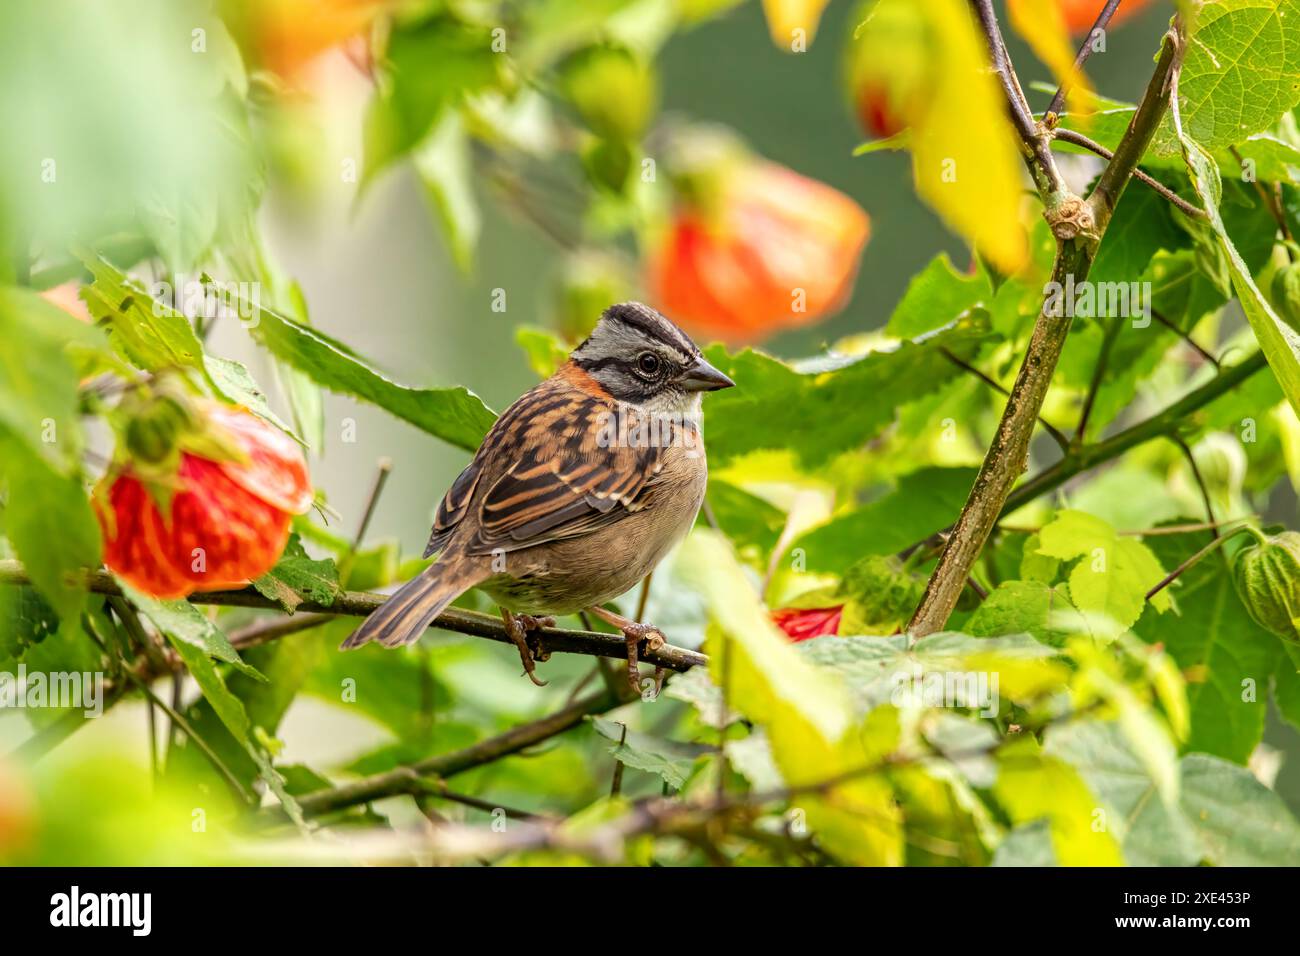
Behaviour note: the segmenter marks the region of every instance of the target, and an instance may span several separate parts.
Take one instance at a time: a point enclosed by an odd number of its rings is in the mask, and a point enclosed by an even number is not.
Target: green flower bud
[[[1275,536],[1267,537],[1240,550],[1234,560],[1234,578],[1238,592],[1249,614],[1256,623],[1289,642],[1300,643],[1300,532],[1287,531]]]
[[[1300,260],[1280,267],[1275,273],[1271,284],[1272,302],[1279,316],[1294,329],[1300,332]]]
[[[590,128],[603,138],[624,141],[637,141],[644,131],[655,111],[658,98],[657,82],[652,67],[636,54],[624,47],[612,45],[597,45],[578,51],[567,60],[561,70],[561,85],[564,93]]]

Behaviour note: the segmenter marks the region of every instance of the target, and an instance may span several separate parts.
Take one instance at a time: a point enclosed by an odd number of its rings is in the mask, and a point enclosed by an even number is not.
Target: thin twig
[[[1291,241],[1291,235],[1282,206],[1277,197],[1270,194],[1263,184],[1255,176],[1250,179],[1269,212],[1277,224],[1284,240]],[[1232,145],[1228,148],[1240,166],[1244,161],[1236,145]],[[1288,247],[1288,255],[1295,259]]]
[[[369,495],[365,509],[349,552],[354,553],[360,549],[381,495],[392,469],[392,460],[386,457],[379,459],[377,466],[377,473]]]
[[[1179,435],[1171,435],[1170,439],[1180,450],[1188,464],[1195,482],[1198,487],[1206,513],[1207,522],[1211,525],[1210,529],[1213,537],[1217,538],[1219,536],[1210,493],[1191,448],[1187,444]]]
[[[1004,396],[1009,397],[1010,391],[974,365],[966,362],[957,356],[946,347],[942,347],[940,351],[949,361],[976,377]],[[1068,437],[1039,414],[1037,421],[1059,446],[1064,451],[1068,450],[1070,443]]]
[[[1109,358],[1118,335],[1123,318],[1117,316],[1106,326],[1098,358],[1095,364],[1074,437],[1074,445],[1083,444],[1086,437],[1086,430],[1109,363]]]
[[[518,752],[566,731],[580,724],[587,715],[603,713],[627,701],[618,694],[606,690],[580,699],[541,719],[517,726],[503,733],[461,750],[439,755],[333,788],[308,794],[298,800],[305,816],[315,816],[387,797],[427,791],[425,777],[446,778]]]
[[[1216,370],[1221,368],[1220,360],[1194,340],[1189,333],[1183,330],[1175,323],[1161,312],[1155,309],[1151,309],[1151,316],[1158,322],[1181,338],[1183,342],[1195,351],[1205,360],[1214,366]]]
[[[1203,220],[1208,220],[1208,215],[1205,210],[1192,204],[1141,169],[1135,167],[1133,171],[1134,177],[1148,186],[1188,216]],[[1113,152],[1101,144],[1076,131],[1058,127],[1052,132],[1053,139],[1074,144],[1090,151],[1107,160],[1113,159]]]
[[[1146,593],[1145,598],[1148,601],[1174,581],[1187,570],[1215,550],[1219,548],[1238,533],[1251,530],[1249,526],[1244,525],[1218,536],[1183,562]]]
[[[140,679],[125,661],[121,673],[140,690],[152,704],[163,710],[169,717],[173,725],[179,728],[196,746],[237,795],[247,803],[252,803],[254,798],[241,781],[182,715],[157,696],[147,682]],[[132,607],[124,602],[126,612],[124,620],[130,630],[142,626]],[[93,630],[86,628],[86,632],[105,654],[110,654],[107,646]]]
[[[1109,461],[1146,442],[1172,434],[1181,421],[1225,394],[1268,367],[1264,354],[1257,350],[1242,362],[1222,370],[1212,379],[1158,413],[1102,441],[1074,449],[1071,453],[1016,487],[1008,496],[1000,516],[1005,516],[1060,487],[1073,478]],[[900,556],[916,553],[922,548],[940,546],[951,536],[956,526],[950,526],[900,551]]]
[[[1107,0],[1096,20],[1078,49],[1071,73],[1063,78],[1045,113],[1045,121],[1049,127],[1053,127],[1068,94],[1068,83],[1081,74],[1084,66],[1093,52],[1094,34],[1099,30],[1104,30],[1122,0]]]

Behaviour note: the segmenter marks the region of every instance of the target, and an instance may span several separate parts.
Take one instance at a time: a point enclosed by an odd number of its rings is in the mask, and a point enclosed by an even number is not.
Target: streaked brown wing
[[[458,524],[467,512],[482,473],[481,464],[481,455],[476,455],[469,465],[459,475],[440,503],[438,507],[428,543],[423,556],[427,557],[444,548]]]
[[[646,506],[645,488],[660,470],[663,448],[654,443],[624,441],[609,423],[615,407],[588,395],[569,396],[562,405],[538,404],[537,413],[520,419],[512,437],[501,449],[517,453],[516,461],[484,492],[478,506],[479,528],[469,546],[472,553],[490,553],[496,549],[511,551],[559,539],[586,535],[615,519],[620,513]]]

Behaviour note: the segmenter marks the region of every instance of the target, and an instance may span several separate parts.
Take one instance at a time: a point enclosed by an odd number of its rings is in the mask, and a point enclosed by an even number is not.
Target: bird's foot
[[[549,659],[550,653],[543,648],[540,631],[546,627],[554,627],[555,617],[515,614],[501,607],[501,614],[506,632],[519,651],[521,660],[526,674],[536,686],[546,686],[547,682],[536,676],[535,664]]]
[[[638,656],[640,643],[645,640],[647,652],[653,652],[664,646],[666,639],[661,630],[653,624],[637,622],[596,606],[588,609],[595,615],[620,630],[623,634],[627,648],[627,674],[629,686],[637,696],[641,694],[639,665]],[[656,697],[662,684],[664,671],[662,667],[657,667],[655,673],[655,691]]]

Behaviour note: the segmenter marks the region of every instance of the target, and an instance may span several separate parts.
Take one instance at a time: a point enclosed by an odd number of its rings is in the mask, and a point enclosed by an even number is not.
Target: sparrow
[[[498,418],[471,461],[440,501],[424,557],[439,553],[436,561],[394,593],[341,645],[344,651],[374,641],[388,648],[413,643],[448,605],[470,588],[479,588],[499,605],[506,632],[518,650],[527,676],[541,686],[534,661],[547,659],[538,633],[558,616],[586,610],[620,630],[627,643],[629,683],[638,687],[637,652],[642,640],[651,651],[665,642],[655,625],[633,621],[602,607],[643,580],[691,527],[702,504],[708,479],[702,433],[702,393],[734,386],[733,380],[705,360],[696,344],[665,316],[644,304],[629,302],[606,308],[591,334],[553,375],[520,397]]]

